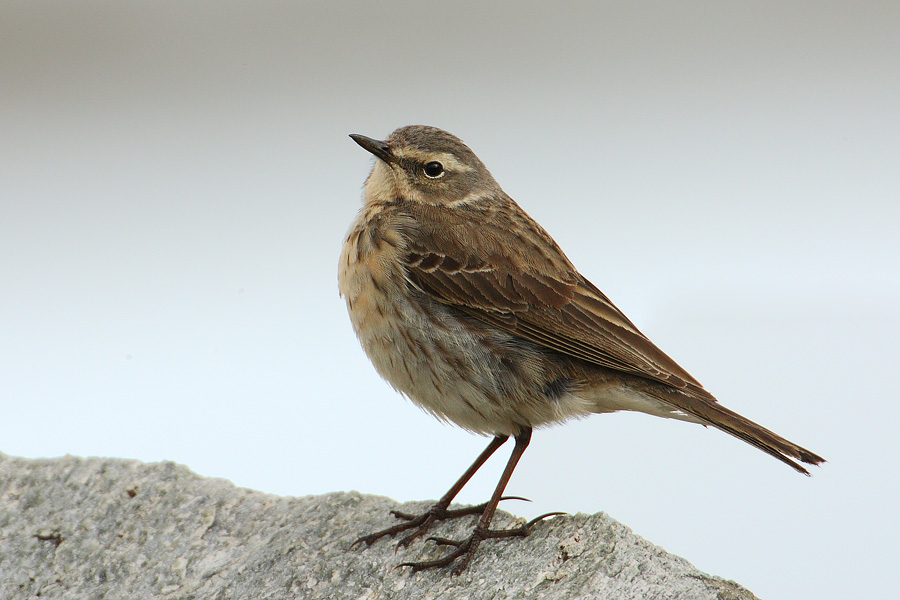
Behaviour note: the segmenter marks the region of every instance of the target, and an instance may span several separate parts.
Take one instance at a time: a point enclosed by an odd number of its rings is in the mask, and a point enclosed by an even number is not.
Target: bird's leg
[[[457,559],[461,559],[452,573],[458,575],[466,568],[480,543],[483,539],[527,536],[532,525],[546,517],[560,513],[551,513],[537,518],[522,527],[504,530],[490,530],[490,525],[505,488],[519,460],[530,442],[532,430],[528,428],[515,437],[515,447],[490,500],[484,506],[482,514],[470,537],[464,540],[456,541],[443,538],[429,538],[441,545],[449,545],[456,548],[439,559],[428,561],[402,563],[398,566],[407,566],[412,568],[414,572],[427,569],[444,567],[449,565]]]
[[[418,515],[413,515],[397,511],[391,511],[392,515],[405,521],[393,526],[359,538],[350,547],[363,543],[370,545],[382,537],[412,530],[398,541],[398,547],[406,547],[414,540],[425,534],[430,526],[437,521],[457,518],[471,514],[482,513],[487,510],[490,502],[477,506],[467,508],[448,510],[450,503],[482,465],[490,458],[495,451],[507,441],[508,436],[495,436],[485,449],[446,494],[425,513]],[[519,443],[517,436],[516,440],[517,448]]]

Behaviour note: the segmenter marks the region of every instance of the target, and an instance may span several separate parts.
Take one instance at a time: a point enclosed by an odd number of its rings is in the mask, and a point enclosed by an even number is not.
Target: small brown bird
[[[405,547],[437,521],[482,513],[469,539],[430,538],[453,549],[436,560],[402,563],[415,571],[457,563],[455,574],[466,568],[482,539],[525,536],[541,516],[521,528],[490,530],[490,524],[511,474],[530,441],[533,428],[591,414],[628,410],[713,426],[747,442],[807,475],[808,471],[796,461],[818,465],[824,459],[724,407],[690,375],[646,338],[607,297],[577,271],[553,239],[502,190],[485,166],[459,138],[432,126],[410,126],[397,129],[384,142],[353,133],[350,137],[377,158],[364,188],[364,204],[348,233],[339,261],[339,286],[359,341],[378,372],[396,389],[436,417],[481,434],[494,435],[493,440],[450,490],[428,511],[420,515],[392,513],[404,522],[356,540],[370,544],[382,537],[410,530],[399,542]],[[511,435],[516,445],[490,501],[468,509],[448,509],[453,497]]]

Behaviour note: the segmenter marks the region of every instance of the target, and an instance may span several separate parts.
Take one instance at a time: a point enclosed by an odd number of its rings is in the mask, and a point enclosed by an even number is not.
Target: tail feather
[[[691,391],[690,387],[686,390],[667,390],[661,395],[658,388],[653,395],[700,419],[703,423],[713,426],[742,440],[783,462],[802,474],[809,476],[809,471],[796,461],[814,465],[826,462],[822,457],[778,435],[741,415],[722,406],[702,388]]]

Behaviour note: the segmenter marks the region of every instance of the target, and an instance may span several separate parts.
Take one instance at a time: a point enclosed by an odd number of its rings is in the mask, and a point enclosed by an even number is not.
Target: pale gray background
[[[0,451],[21,456],[93,455],[176,460],[200,473],[268,492],[299,495],[351,489],[407,500],[439,497],[487,442],[422,414],[378,378],[355,341],[335,282],[342,235],[354,216],[371,159],[346,136],[353,131],[379,138],[410,122],[440,125],[467,140],[511,195],[552,233],[576,264],[654,340],[728,405],[828,458],[811,480],[716,430],[639,415],[600,416],[537,433],[508,490],[535,501],[504,506],[526,516],[550,510],[606,512],[704,570],[735,579],[765,599],[883,597],[896,587],[900,458],[897,374],[900,290],[900,3],[779,2],[574,4],[509,2],[459,8],[445,3],[3,3],[0,9],[0,407]],[[466,503],[486,500],[508,453],[508,448],[459,496]]]

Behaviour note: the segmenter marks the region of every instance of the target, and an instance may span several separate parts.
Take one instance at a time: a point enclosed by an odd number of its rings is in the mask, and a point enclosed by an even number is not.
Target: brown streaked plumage
[[[482,539],[526,535],[536,521],[512,530],[494,531],[488,527],[513,469],[529,442],[533,428],[589,414],[630,410],[709,425],[730,433],[808,475],[801,463],[820,464],[824,459],[720,405],[695,379],[645,337],[605,295],[578,272],[552,238],[502,190],[475,154],[457,137],[431,126],[400,127],[383,142],[355,134],[350,137],[377,158],[366,182],[363,207],[349,231],[339,262],[339,285],[360,343],[378,371],[391,385],[433,415],[479,433],[495,436],[490,445],[440,501],[424,515],[398,515],[404,522],[357,540],[369,544],[384,536],[411,530],[399,543],[404,546],[423,534],[434,521],[478,512],[482,515],[470,538],[462,541],[437,540],[456,549],[433,561],[402,563],[416,570],[446,566],[458,559],[456,574],[465,569]],[[474,473],[509,436],[515,436],[516,447],[489,503],[462,511],[448,510],[451,501]]]

